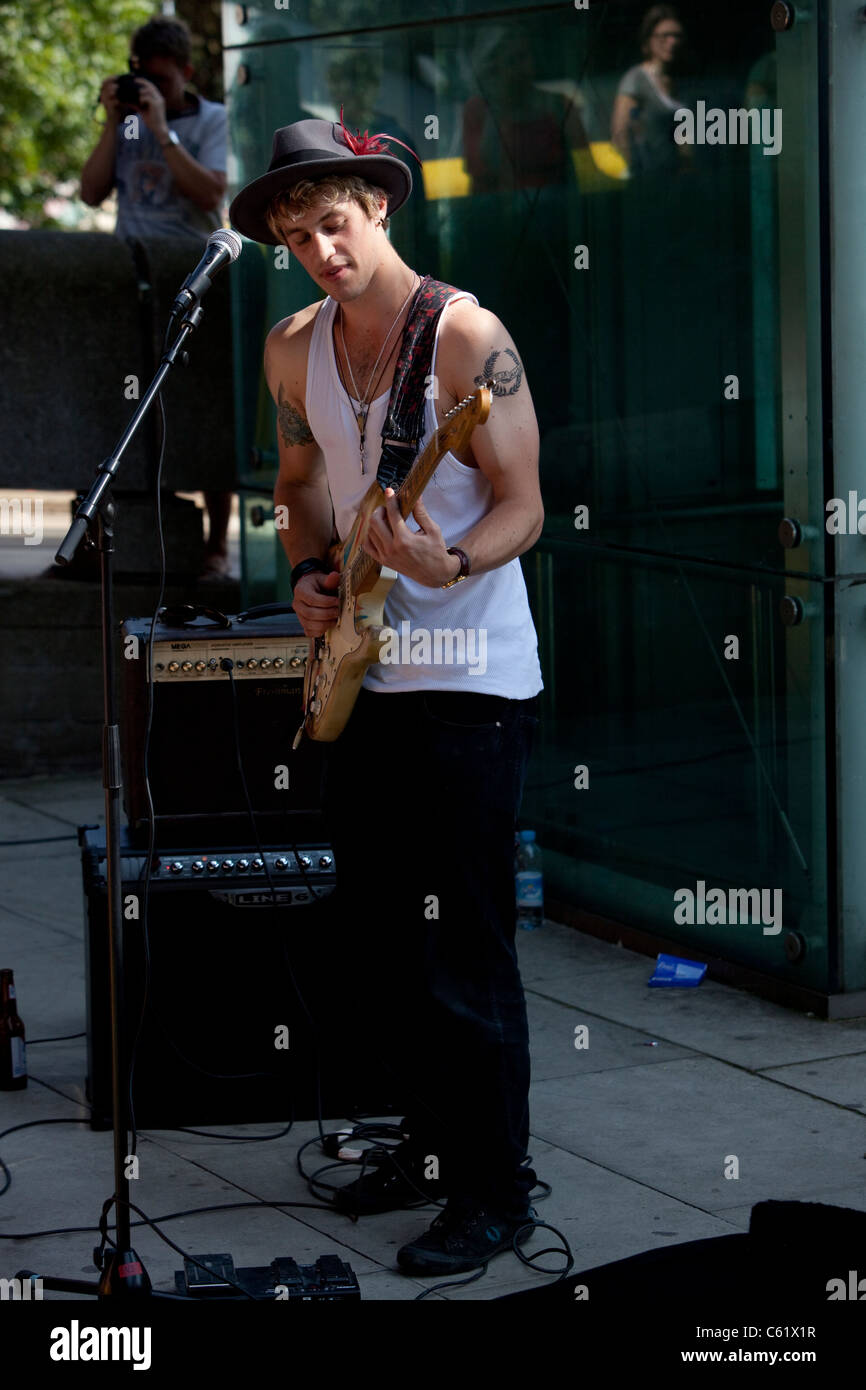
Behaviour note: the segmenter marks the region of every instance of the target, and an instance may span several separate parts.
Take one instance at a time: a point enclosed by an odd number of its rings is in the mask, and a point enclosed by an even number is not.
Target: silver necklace
[[[400,318],[416,288],[415,281],[417,274],[413,271],[413,281],[409,291],[390,327],[370,374],[363,397],[359,393],[346,347],[343,329],[343,307],[340,303],[340,315],[338,324],[345,360],[349,370],[349,374],[355,398],[359,402],[360,408],[356,413],[356,418],[359,429],[360,443],[361,473],[366,473],[366,424],[371,402],[367,397],[382,355]]]

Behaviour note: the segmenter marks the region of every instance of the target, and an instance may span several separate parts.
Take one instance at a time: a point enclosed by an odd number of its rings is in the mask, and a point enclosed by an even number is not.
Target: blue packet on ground
[[[648,986],[685,987],[697,987],[705,976],[707,965],[659,952],[654,973],[648,981]]]

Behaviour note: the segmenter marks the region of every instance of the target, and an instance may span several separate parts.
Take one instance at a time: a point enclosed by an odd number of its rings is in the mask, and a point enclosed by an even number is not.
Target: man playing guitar
[[[344,949],[350,951],[364,1036],[397,1072],[409,1102],[403,1140],[386,1165],[340,1190],[339,1209],[365,1215],[444,1196],[448,1203],[430,1227],[397,1252],[405,1274],[449,1274],[471,1269],[531,1235],[530,1193],[536,1180],[527,1155],[529,1059],[525,1004],[515,953],[514,832],[542,682],[536,640],[519,559],[540,535],[544,518],[538,476],[539,435],[530,392],[516,347],[500,319],[465,292],[446,293],[428,371],[412,388],[425,391],[425,441],[451,408],[487,382],[493,395],[489,418],[456,454],[446,453],[410,517],[402,519],[393,487],[372,516],[363,550],[398,574],[384,610],[391,629],[410,634],[401,659],[370,666],[344,732],[329,746],[326,806],[335,851]],[[369,137],[351,136],[341,124],[309,119],[276,131],[270,170],[237,194],[230,217],[241,232],[266,244],[285,244],[325,297],[273,327],[265,346],[265,374],[277,408],[279,467],[274,503],[288,508],[288,526],[279,532],[293,569],[293,604],[307,636],[320,638],[337,621],[339,572],[332,565],[334,530],[343,542],[379,466],[381,436],[404,327],[429,282],[404,263],[387,238],[388,219],[412,192],[410,168]],[[487,645],[484,669],[434,657],[429,634],[482,631]]]

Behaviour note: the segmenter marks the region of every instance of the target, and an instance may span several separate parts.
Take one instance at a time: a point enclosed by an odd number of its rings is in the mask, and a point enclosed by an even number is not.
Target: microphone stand
[[[129,1180],[126,1175],[129,1133],[129,1099],[127,1086],[121,928],[122,902],[120,831],[122,776],[115,687],[116,669],[113,590],[114,508],[109,492],[123,455],[167,375],[178,359],[185,366],[189,358],[182,349],[184,341],[199,324],[203,312],[198,301],[184,310],[179,333],[162,357],[158,369],[112,453],[101,464],[91,488],[79,506],[68,531],[54,558],[59,565],[69,564],[86,532],[95,524],[100,564],[102,657],[104,721],[102,743],[102,762],[106,828],[107,890],[114,1161],[116,1212],[116,1248],[105,1260],[99,1281],[93,1282],[50,1276],[41,1278],[43,1288],[104,1298],[134,1295],[155,1298],[149,1277],[131,1244],[129,1197]],[[20,1271],[26,1277],[32,1277],[31,1271]]]

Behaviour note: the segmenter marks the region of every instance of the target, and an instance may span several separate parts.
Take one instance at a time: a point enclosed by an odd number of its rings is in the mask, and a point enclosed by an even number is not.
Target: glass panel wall
[[[392,242],[409,265],[472,291],[507,324],[520,350],[539,420],[546,530],[523,565],[539,633],[545,682],[543,720],[522,816],[546,850],[549,899],[605,915],[814,988],[831,987],[827,902],[823,582],[825,578],[821,422],[817,20],[801,13],[792,31],[774,33],[767,6],[741,0],[649,13],[646,4],[435,7],[346,2],[295,15],[226,5],[226,70],[235,188],[267,168],[273,128],[312,114],[336,120],[342,102],[348,127],[393,133],[417,151],[416,192],[391,225]],[[238,450],[252,523],[244,526],[249,602],[289,592],[278,540],[264,516],[276,456],[273,411],[260,377],[261,345],[270,323],[319,296],[298,265],[279,270],[272,252],[250,246],[236,284],[236,344],[239,364]],[[762,889],[777,921],[686,922],[675,893]],[[848,989],[866,986],[866,959],[844,982]]]

